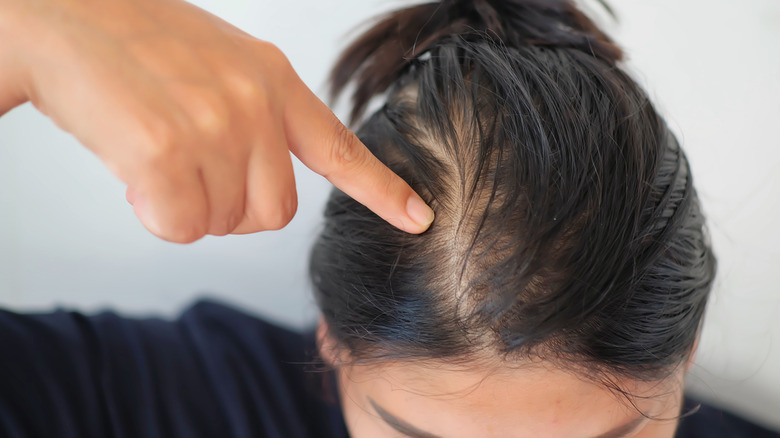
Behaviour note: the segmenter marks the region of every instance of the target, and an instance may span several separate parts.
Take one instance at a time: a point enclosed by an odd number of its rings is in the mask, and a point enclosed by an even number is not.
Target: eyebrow
[[[369,402],[381,418],[390,426],[397,431],[412,438],[442,438],[437,435],[424,431],[396,417],[377,404],[374,400],[368,397]]]
[[[372,399],[368,397],[369,402],[381,418],[390,426],[397,431],[412,438],[442,438],[437,435],[422,430],[391,414],[379,405]],[[623,438],[636,430],[648,417],[644,416],[639,416],[627,422],[593,438]]]

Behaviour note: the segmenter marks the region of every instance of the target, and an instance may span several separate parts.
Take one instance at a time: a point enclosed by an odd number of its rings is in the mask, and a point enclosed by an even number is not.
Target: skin
[[[498,438],[546,437],[551,438],[673,438],[678,422],[677,417],[682,409],[684,366],[663,382],[643,382],[628,380],[615,380],[621,388],[634,394],[635,408],[623,397],[582,375],[562,370],[544,361],[509,367],[501,364],[475,363],[465,367],[456,367],[440,361],[388,362],[365,365],[337,365],[345,362],[336,355],[333,342],[321,324],[319,340],[322,357],[336,368],[342,409],[351,436],[355,438],[394,438],[398,437],[449,438],[473,437]],[[405,434],[392,427],[383,417],[387,412],[402,423],[425,432]],[[631,422],[636,426],[619,432],[607,433]],[[653,419],[643,418],[642,412]]]
[[[300,79],[282,52],[270,43],[260,41],[199,8],[178,0],[0,0],[0,115],[28,101],[95,153],[117,177],[127,184],[127,198],[143,225],[158,237],[175,242],[192,242],[207,234],[247,233],[281,228],[291,220],[298,206],[290,153],[390,223],[410,233],[420,233],[429,227],[434,213],[407,184],[378,161]]]

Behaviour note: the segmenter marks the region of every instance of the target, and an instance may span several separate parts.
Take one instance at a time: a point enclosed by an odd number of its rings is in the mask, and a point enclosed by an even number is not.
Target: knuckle
[[[177,150],[179,146],[181,139],[170,125],[159,123],[147,130],[144,143],[143,159],[149,164],[156,168],[163,168],[170,167],[177,155]]]
[[[229,130],[229,113],[227,105],[215,98],[210,98],[201,97],[194,98],[188,103],[187,108],[189,117],[194,125],[195,131],[199,132],[208,136],[220,136]]]
[[[236,227],[240,221],[243,213],[236,209],[235,210],[227,213],[222,217],[215,219],[214,223],[210,229],[209,234],[220,236],[226,235],[232,232]]]
[[[289,224],[295,215],[297,210],[297,197],[294,192],[274,203],[268,203],[260,209],[256,210],[253,215],[262,230],[278,230],[283,228]]]
[[[278,230],[283,228],[289,224],[293,218],[297,209],[297,201],[293,200],[292,202],[284,202],[280,207],[276,209],[274,214],[269,217],[266,226],[267,230]]]
[[[297,74],[294,69],[291,63],[283,51],[273,44],[265,41],[257,41],[259,57],[262,63],[261,69],[268,83],[274,83],[279,85],[283,88],[288,86],[290,81],[298,78]],[[275,90],[267,90],[272,92]]]
[[[333,172],[337,172],[345,170],[349,171],[365,163],[366,159],[366,151],[357,144],[355,135],[345,126],[337,121],[330,137],[327,140],[326,147],[330,152],[329,161],[331,164]]]
[[[290,64],[288,59],[281,49],[271,42],[261,40],[257,42],[260,51],[263,55],[264,61],[265,64],[277,68],[287,66],[291,65]]]
[[[243,73],[237,73],[225,79],[228,81],[228,85],[239,98],[255,107],[266,104],[268,97],[266,90],[258,79]]]
[[[292,195],[287,198],[284,204],[283,210],[282,221],[284,222],[283,226],[286,226],[293,218],[297,212],[298,204],[297,197],[294,192]]]
[[[239,104],[246,103],[254,106],[258,102],[262,102],[268,100],[268,92],[264,76],[262,72],[258,72],[256,66],[243,66],[220,66],[219,73],[222,83],[231,99],[237,99]]]
[[[205,235],[205,222],[203,223],[180,224],[172,228],[165,233],[163,237],[167,240],[176,243],[191,243],[197,241]]]
[[[191,231],[187,231],[185,232],[180,232],[178,235],[177,233],[175,242],[180,243],[192,243],[200,239],[204,234],[199,232]]]

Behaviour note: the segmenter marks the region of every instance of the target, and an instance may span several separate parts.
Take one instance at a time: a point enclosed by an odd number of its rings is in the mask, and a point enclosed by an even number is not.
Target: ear
[[[336,368],[339,362],[338,358],[340,353],[339,352],[337,341],[331,336],[328,325],[323,316],[320,316],[318,323],[316,335],[318,349],[320,356],[325,363],[332,368]]]

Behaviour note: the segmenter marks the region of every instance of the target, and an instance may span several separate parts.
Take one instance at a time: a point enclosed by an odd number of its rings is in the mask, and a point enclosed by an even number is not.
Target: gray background
[[[780,267],[780,235],[775,224],[780,208],[780,7],[778,0],[654,0],[612,0],[620,23],[602,19],[605,27],[623,44],[629,56],[629,67],[648,90],[681,139],[688,152],[721,264],[696,363],[687,382],[693,392],[780,430],[780,292],[776,275]],[[295,163],[301,205],[297,216],[285,230],[255,235],[208,238],[188,246],[165,243],[145,232],[124,200],[124,187],[91,154],[27,104],[0,118],[0,298],[5,307],[26,311],[65,306],[91,311],[108,306],[130,315],[153,313],[172,316],[199,296],[210,295],[282,322],[301,327],[316,318],[305,273],[308,248],[315,234],[329,183]],[[258,37],[280,45],[308,85],[322,96],[327,70],[351,31],[366,18],[404,3],[373,0],[328,1],[200,0],[195,3]]]

